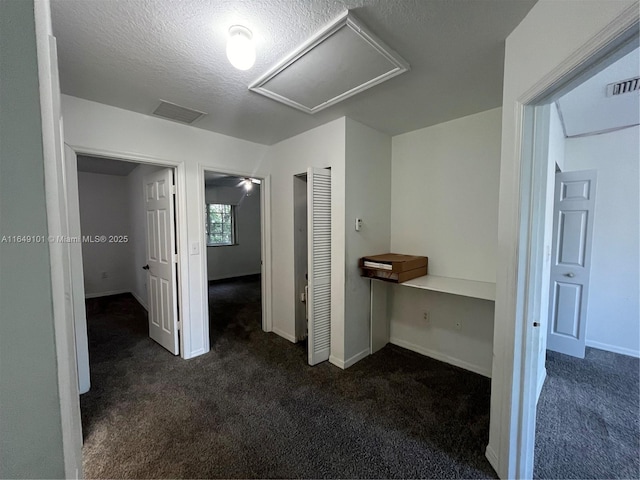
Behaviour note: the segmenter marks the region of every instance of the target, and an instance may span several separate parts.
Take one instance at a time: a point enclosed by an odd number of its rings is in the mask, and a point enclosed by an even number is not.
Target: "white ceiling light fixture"
[[[248,70],[254,65],[256,58],[256,54],[254,45],[252,32],[246,27],[238,25],[230,26],[229,33],[229,37],[227,42],[226,51],[228,59],[233,66],[240,70]]]
[[[251,190],[254,184],[260,185],[261,184],[261,180],[253,178],[248,178],[248,177],[243,179],[242,183],[247,191]]]

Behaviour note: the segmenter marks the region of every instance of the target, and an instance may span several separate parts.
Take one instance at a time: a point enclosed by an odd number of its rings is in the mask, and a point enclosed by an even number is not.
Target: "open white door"
[[[86,310],[85,301],[84,274],[82,256],[82,244],[78,242],[71,242],[69,246],[71,277],[71,286],[73,294],[73,307],[75,334],[79,394],[88,392],[90,388],[90,374]],[[66,190],[68,225],[68,229],[70,237],[81,238],[78,184],[77,157],[74,150],[65,144],[64,147]]]
[[[307,175],[308,200],[307,204],[308,214],[308,303],[308,361],[311,366],[329,359],[330,353],[331,292],[331,181],[330,170],[326,169],[309,168]]]
[[[175,244],[175,226],[173,170],[168,168],[144,176],[144,193],[147,223],[147,264],[143,268],[149,272],[147,282],[149,309],[149,334],[151,338],[175,355],[179,354],[178,322],[176,288],[176,266],[177,258]]]
[[[547,348],[551,350],[581,358],[585,357],[586,321],[592,236],[595,203],[596,171],[561,172],[556,175],[554,201],[554,223],[550,291],[549,318]]]

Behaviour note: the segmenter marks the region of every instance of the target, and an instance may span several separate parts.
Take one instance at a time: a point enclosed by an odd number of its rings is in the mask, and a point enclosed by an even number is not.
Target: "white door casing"
[[[554,221],[547,349],[581,358],[585,355],[586,330],[590,264],[596,188],[596,170],[558,173],[556,177],[554,200]]]
[[[77,365],[78,375],[78,386],[80,395],[90,390],[90,371],[88,347],[87,321],[86,314],[84,280],[82,253],[82,246],[80,242],[69,243],[69,251],[71,267],[71,277],[73,296],[73,306]],[[75,151],[65,143],[64,150],[66,177],[66,194],[69,236],[81,239],[78,186],[77,157]]]
[[[167,168],[144,176],[144,194],[146,214],[147,242],[147,265],[143,267],[148,271],[147,285],[149,308],[149,336],[158,343],[175,355],[179,354],[178,322],[176,289],[177,283],[177,277],[176,268],[177,258],[175,246],[175,217],[174,206],[173,169]]]
[[[309,168],[307,175],[308,200],[307,204],[308,214],[308,295],[307,299],[308,317],[308,360],[310,365],[315,365],[329,359],[330,353],[331,293],[331,175],[328,169]]]

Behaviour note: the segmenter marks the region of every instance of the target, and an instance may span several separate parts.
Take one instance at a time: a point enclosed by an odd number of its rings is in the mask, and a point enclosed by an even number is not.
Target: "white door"
[[[550,290],[548,333],[547,349],[584,359],[585,349],[586,325],[591,247],[595,203],[596,171],[560,172],[556,176],[554,200],[554,222]]]
[[[78,385],[80,394],[88,392],[90,388],[90,372],[88,346],[88,341],[83,268],[81,243],[70,243],[69,248],[73,302],[76,349],[76,355],[78,374]],[[65,144],[64,147],[68,226],[68,230],[71,237],[81,238],[78,184],[77,159],[75,151]]]
[[[329,359],[330,351],[331,293],[331,181],[330,170],[309,168],[307,176],[308,200],[307,204],[308,214],[308,303],[308,361],[311,366]]]
[[[147,264],[143,268],[148,271],[147,283],[149,310],[149,334],[151,338],[175,355],[179,354],[178,320],[177,309],[176,284],[177,275],[176,271],[175,226],[173,174],[173,170],[167,168],[144,176],[144,193],[147,223]]]

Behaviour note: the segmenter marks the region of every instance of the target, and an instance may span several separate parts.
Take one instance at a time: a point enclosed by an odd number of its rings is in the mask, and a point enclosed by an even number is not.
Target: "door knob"
[[[150,270],[148,269],[150,268],[148,264],[144,266],[143,265],[142,269],[146,270]]]
[[[571,278],[575,277],[575,274],[571,272],[567,273],[566,272],[565,276]]]

